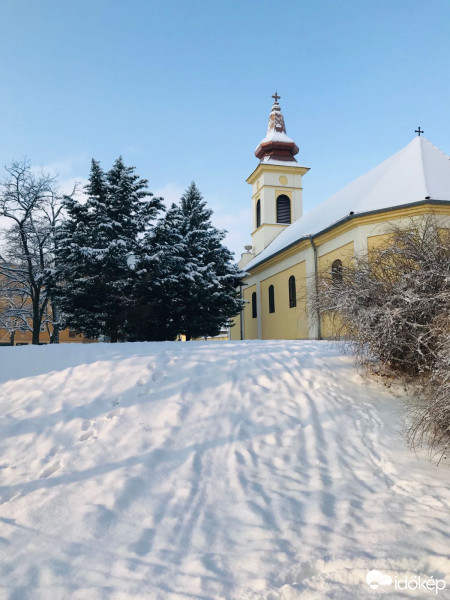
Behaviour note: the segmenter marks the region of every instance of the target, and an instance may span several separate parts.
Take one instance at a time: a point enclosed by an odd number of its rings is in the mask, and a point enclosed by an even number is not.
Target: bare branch
[[[382,366],[403,382],[409,392],[405,415],[405,434],[412,448],[427,442],[434,454],[445,451],[449,443],[450,419],[450,225],[432,214],[419,218],[414,218],[405,226],[388,229],[388,242],[364,254],[356,255],[341,267],[339,279],[331,271],[320,273],[317,294],[312,294],[315,310],[331,325],[335,337],[346,343],[346,348],[354,354],[360,365],[370,368]]]

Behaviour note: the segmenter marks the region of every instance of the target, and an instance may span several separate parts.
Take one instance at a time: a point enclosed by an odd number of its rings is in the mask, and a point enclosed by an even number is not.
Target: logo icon
[[[378,590],[380,586],[392,585],[392,579],[389,575],[385,575],[377,570],[370,570],[366,576],[366,581],[371,589]]]

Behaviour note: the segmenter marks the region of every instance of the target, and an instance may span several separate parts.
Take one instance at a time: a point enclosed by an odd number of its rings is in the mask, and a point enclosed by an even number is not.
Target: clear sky
[[[258,163],[252,152],[265,133],[274,91],[278,91],[288,133],[301,148],[297,160],[312,170],[303,178],[305,211],[410,142],[419,124],[428,139],[450,155],[450,0],[247,0],[210,1],[165,0],[0,0],[0,165],[27,156],[34,165],[43,165],[58,173],[64,182],[88,177],[91,156],[99,160],[106,170],[120,153],[128,164],[136,165],[138,174],[149,179],[150,189],[173,201],[194,179],[214,212],[214,223],[229,230],[228,245],[237,252],[251,239],[250,188],[244,181]]]

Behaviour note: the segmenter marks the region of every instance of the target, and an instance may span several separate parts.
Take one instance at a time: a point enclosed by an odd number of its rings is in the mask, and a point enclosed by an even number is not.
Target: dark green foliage
[[[139,178],[134,172],[134,167],[126,167],[120,157],[108,173],[104,173],[97,161],[93,160],[89,183],[85,188],[88,195],[86,203],[82,204],[71,198],[65,198],[66,219],[58,234],[58,252],[57,259],[60,279],[59,300],[64,319],[65,325],[90,337],[97,338],[104,336],[112,341],[127,338],[127,323],[134,309],[133,289],[136,275],[130,265],[133,256],[139,253],[139,234],[144,234],[162,206],[159,198],[151,198],[152,194],[147,190],[147,181]]]
[[[188,339],[217,335],[222,327],[229,325],[230,318],[240,312],[242,304],[238,291],[243,275],[233,261],[232,253],[222,244],[225,233],[212,226],[210,219],[212,211],[206,208],[206,203],[193,182],[182,198],[179,206],[173,205],[145,239],[145,251],[138,264],[139,281],[137,290],[140,302],[152,305],[153,319],[149,330],[141,333],[148,339],[173,339],[179,334],[184,334]]]

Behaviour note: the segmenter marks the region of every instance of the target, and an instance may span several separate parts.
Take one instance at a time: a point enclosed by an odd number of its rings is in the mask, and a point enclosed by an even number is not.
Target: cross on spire
[[[424,133],[423,129],[422,131],[419,125],[418,129],[415,130],[415,134],[416,132],[420,138],[421,133]]]
[[[276,91],[274,95],[272,95],[272,99],[273,97],[276,103],[277,103],[280,98],[281,100],[281,98],[277,93]]]

